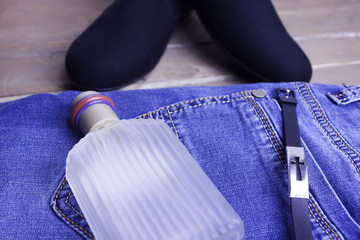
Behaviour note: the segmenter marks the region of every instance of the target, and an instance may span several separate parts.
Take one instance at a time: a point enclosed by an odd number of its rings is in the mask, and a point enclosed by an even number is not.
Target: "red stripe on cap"
[[[87,97],[86,97],[76,104],[76,105],[72,112],[71,117],[71,123],[74,129],[75,128],[76,130],[75,120],[80,110],[86,105],[94,101],[101,100],[103,100],[109,102],[115,110],[115,107],[113,101],[109,98],[103,95],[99,95],[101,94],[97,95],[91,95]]]

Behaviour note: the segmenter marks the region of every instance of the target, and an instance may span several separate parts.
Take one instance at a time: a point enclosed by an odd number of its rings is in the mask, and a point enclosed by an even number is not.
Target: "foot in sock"
[[[212,38],[238,61],[241,66],[263,81],[285,82],[292,81],[302,81],[309,82],[312,74],[311,64],[302,50],[289,35],[280,20],[270,0],[228,0],[224,1],[214,0],[193,0],[195,9],[201,21]]]
[[[165,49],[171,35],[179,19],[180,19],[187,7],[184,0],[116,0],[113,4],[108,7],[98,19],[75,40],[68,51],[66,58],[66,68],[69,76],[74,84],[84,89],[110,89],[125,85],[140,78],[152,70],[159,60]]]

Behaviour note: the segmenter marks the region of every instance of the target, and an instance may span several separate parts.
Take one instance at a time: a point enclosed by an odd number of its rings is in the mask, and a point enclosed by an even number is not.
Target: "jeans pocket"
[[[81,236],[86,239],[95,239],[95,238],[89,227],[85,218],[82,213],[80,208],[75,198],[65,177],[65,175],[61,180],[51,199],[50,206],[55,214],[71,228],[77,232]]]
[[[252,90],[239,93],[234,93],[227,96],[208,97],[190,100],[174,104],[143,115],[142,118],[159,118],[164,120],[173,130],[176,135],[184,144],[206,173],[244,221],[245,227],[245,239],[265,238],[270,239],[289,239],[292,235],[291,219],[287,183],[287,169],[284,150],[281,137],[282,133],[282,123],[281,108],[275,99],[253,97]],[[318,239],[345,239],[324,211],[314,195],[310,193],[309,210],[314,236]],[[267,212],[266,216],[257,213],[261,212]],[[257,231],[266,228],[266,232]]]

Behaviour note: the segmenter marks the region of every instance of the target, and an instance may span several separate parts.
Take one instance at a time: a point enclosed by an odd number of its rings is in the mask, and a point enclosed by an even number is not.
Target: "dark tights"
[[[122,86],[141,78],[153,69],[162,55],[173,31],[184,12],[189,9],[190,3],[183,0],[117,0],[105,10],[101,16],[73,42],[67,54],[66,61],[66,69],[71,80],[79,86],[85,89],[109,89]],[[284,82],[289,81],[310,81],[312,71],[310,62],[301,49],[289,35],[285,29],[269,0],[193,0],[192,4],[201,21],[215,42],[233,56],[242,68],[253,74],[260,81]]]

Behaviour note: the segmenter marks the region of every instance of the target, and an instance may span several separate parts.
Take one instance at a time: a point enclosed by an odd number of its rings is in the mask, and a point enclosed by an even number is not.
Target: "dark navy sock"
[[[294,40],[289,35],[280,20],[270,0],[193,0],[194,7],[201,21],[213,39],[236,59],[241,66],[263,81],[285,82],[292,81],[302,81],[309,82],[312,74],[312,70],[310,62],[304,53]]]
[[[184,0],[117,0],[103,12],[103,14],[83,33],[75,40],[68,51],[66,58],[66,69],[71,80],[77,85],[85,89],[109,89],[125,85],[140,78],[153,69],[159,60],[165,49],[169,39],[178,21],[186,8]]]

